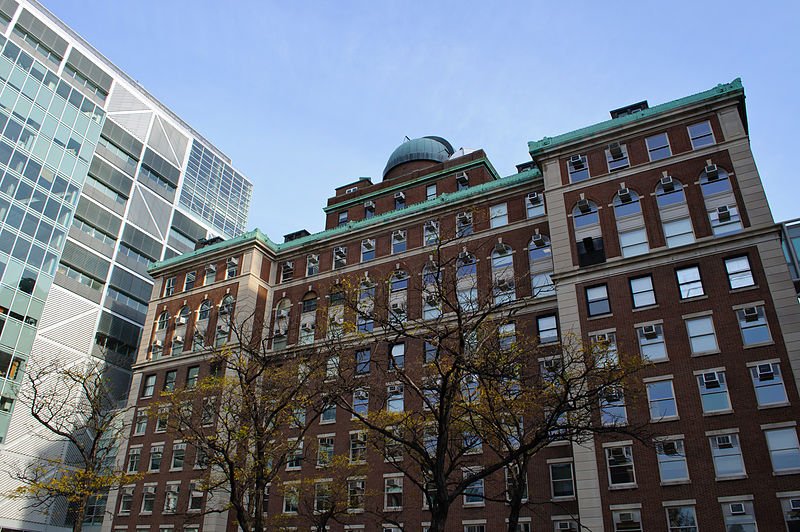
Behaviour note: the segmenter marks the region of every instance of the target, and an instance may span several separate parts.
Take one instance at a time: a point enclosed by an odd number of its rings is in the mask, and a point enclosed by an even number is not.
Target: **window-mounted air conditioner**
[[[456,180],[459,185],[466,185],[469,183],[469,179],[468,175],[464,172],[460,173],[456,175]]]
[[[718,168],[716,164],[710,164],[705,167],[705,174],[709,181],[715,180],[719,178],[719,172]]]
[[[757,367],[757,374],[760,381],[767,381],[775,379],[775,375],[772,364],[768,363],[766,364],[759,364]]]
[[[394,195],[394,198],[397,199],[405,200],[405,193],[401,191],[400,192],[396,192]]]
[[[362,242],[362,250],[368,252],[374,250],[374,241],[370,240],[365,240],[363,241]]]
[[[236,257],[230,257],[227,262],[230,264],[237,265],[238,265],[239,261],[240,260]]]
[[[187,323],[187,318],[184,316],[180,316],[180,315],[176,317],[176,324],[179,325],[183,325]]]
[[[183,343],[184,341],[184,337],[180,335],[176,335],[174,338],[173,343]]]
[[[289,309],[278,309],[276,313],[276,317],[279,319],[284,319],[288,318],[290,313]]]
[[[577,207],[580,212],[584,214],[591,212],[591,207],[588,200],[584,199],[582,199],[577,202]]]
[[[622,460],[626,459],[624,447],[613,447],[609,449],[609,454],[612,459],[618,460]]]
[[[572,155],[569,159],[569,164],[573,170],[577,171],[582,170],[585,166],[584,160],[583,156],[579,155]]]
[[[364,207],[367,209],[374,209],[375,207],[375,203],[373,200],[369,200],[364,203]]]
[[[709,389],[720,388],[720,381],[717,372],[710,372],[702,374],[702,379],[705,387]]]
[[[624,154],[622,146],[619,142],[612,142],[607,147],[610,154],[613,160],[617,160],[623,158]]]
[[[732,439],[730,435],[722,435],[720,436],[716,436],[715,440],[718,448],[723,449],[733,448],[733,443]]]
[[[731,503],[729,506],[731,515],[745,515],[746,513],[745,504],[740,502],[736,503]]]
[[[160,340],[155,340],[152,345],[153,345],[154,348],[162,348],[163,346],[163,342]]]
[[[392,234],[392,240],[395,242],[401,242],[405,241],[406,237],[406,235],[405,231],[394,231]]]
[[[406,308],[405,304],[401,302],[392,302],[390,306],[391,310],[396,313],[399,312],[405,312]]]
[[[495,280],[495,286],[498,291],[504,292],[512,290],[514,288],[513,284],[510,280],[503,278]]]
[[[436,221],[426,221],[424,225],[424,228],[425,232],[430,233],[434,233],[438,231],[438,225]]]
[[[661,446],[663,454],[671,456],[677,455],[678,451],[676,443],[672,441],[661,442]]]
[[[622,523],[630,523],[634,522],[634,514],[631,512],[622,512],[619,514],[619,521]]]
[[[534,234],[532,238],[532,241],[533,245],[537,248],[544,247],[546,244],[545,238],[542,235],[538,234]]]
[[[304,323],[301,325],[301,329],[306,332],[309,332],[314,330],[315,328],[315,324],[311,323]]]
[[[654,325],[647,325],[643,327],[642,328],[642,332],[645,337],[649,339],[652,339],[658,336],[658,330],[656,326]]]
[[[625,187],[623,187],[619,189],[618,193],[620,200],[624,203],[628,203],[632,201],[632,197],[631,193],[629,189]]]
[[[337,259],[342,259],[346,258],[346,248],[340,247],[338,247],[334,249],[334,258]]]
[[[716,211],[719,222],[727,222],[731,220],[731,216],[732,214],[728,206],[719,206]]]
[[[753,306],[754,307],[748,307],[743,309],[743,315],[746,321],[749,322],[757,321],[759,319],[759,315],[758,308]]]

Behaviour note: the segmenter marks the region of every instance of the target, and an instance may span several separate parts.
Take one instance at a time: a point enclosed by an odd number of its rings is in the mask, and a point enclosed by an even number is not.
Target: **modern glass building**
[[[32,457],[62,455],[66,449],[49,441],[16,400],[26,369],[51,363],[79,364],[91,356],[104,358],[121,397],[125,396],[152,288],[152,280],[147,273],[147,264],[192,250],[199,240],[214,236],[230,237],[245,230],[252,188],[251,182],[232,167],[231,161],[211,144],[37,2],[0,0],[0,459],[4,469],[24,466]],[[26,507],[25,502],[0,498],[0,529],[32,530],[64,525],[65,508],[53,508],[47,515]],[[0,493],[15,488],[5,474],[0,481]],[[95,523],[102,519],[102,501],[98,502]]]

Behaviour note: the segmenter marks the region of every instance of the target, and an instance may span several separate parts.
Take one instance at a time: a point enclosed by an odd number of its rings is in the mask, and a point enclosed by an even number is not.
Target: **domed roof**
[[[442,162],[447,160],[454,152],[452,145],[443,138],[435,136],[425,136],[425,137],[408,140],[395,149],[389,159],[383,172],[384,178],[388,172],[398,165],[411,161],[424,160],[436,162]]]

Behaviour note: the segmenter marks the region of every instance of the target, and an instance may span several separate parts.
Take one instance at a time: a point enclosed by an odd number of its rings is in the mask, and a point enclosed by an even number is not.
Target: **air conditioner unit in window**
[[[366,240],[362,241],[362,250],[366,251],[370,251],[374,250],[374,241],[370,240]]]
[[[315,328],[315,324],[311,323],[304,323],[301,325],[301,329],[306,332],[309,332],[314,330]]]
[[[229,330],[227,325],[223,324],[219,324],[218,326],[217,324],[217,332],[220,333],[227,333],[228,331]]]
[[[612,389],[607,389],[602,392],[603,399],[607,402],[617,402],[622,400],[622,391],[615,388],[610,388]]]
[[[319,263],[319,257],[317,256],[313,255],[308,257],[307,265],[311,266],[317,266]]]
[[[501,278],[495,280],[495,286],[498,291],[505,292],[513,290],[514,286],[512,282],[508,279]]]
[[[437,296],[433,294],[428,294],[424,296],[425,303],[429,306],[436,306],[439,304],[439,300]]]
[[[387,387],[387,392],[389,395],[401,393],[403,389],[402,385],[390,385],[388,386]]]
[[[216,271],[216,267],[213,265],[206,265],[205,267],[205,271],[208,272],[212,272]]]
[[[438,226],[436,222],[437,221],[426,221],[424,225],[424,229],[426,233],[434,233],[438,231]]]
[[[542,199],[541,195],[537,192],[530,192],[532,193],[528,193],[526,197],[528,202],[532,205],[538,205],[541,203]]]
[[[405,193],[401,191],[402,192],[397,192],[394,194],[394,198],[404,200],[405,198]]]
[[[622,523],[632,523],[634,520],[634,514],[631,512],[621,512],[619,515],[619,521]]]
[[[744,503],[731,503],[729,506],[731,515],[745,515],[746,511]]]
[[[573,523],[567,522],[559,522],[558,525],[558,529],[561,531],[571,532],[575,532],[576,529]]]
[[[581,213],[586,214],[590,212],[591,212],[591,207],[588,200],[582,199],[577,202],[577,207]]]
[[[228,262],[229,264],[238,265],[239,261],[240,260],[236,257],[232,257],[228,259]]]
[[[623,158],[624,154],[623,152],[622,145],[618,142],[613,142],[608,145],[608,149],[611,156],[613,160],[617,160]]]
[[[176,319],[176,325],[183,325],[187,323],[187,318],[183,316],[177,316]]]
[[[719,178],[719,173],[718,168],[716,164],[710,164],[705,167],[705,173],[709,181],[715,180]]]
[[[766,364],[759,364],[757,367],[757,374],[760,381],[767,381],[775,379],[775,375],[772,364],[768,363]]]
[[[722,449],[726,449],[733,448],[733,443],[732,439],[730,435],[723,435],[719,436],[716,436],[715,440],[718,448]]]
[[[632,201],[631,191],[627,188],[623,187],[619,189],[618,194],[620,199],[623,203],[627,203]]]
[[[231,309],[229,304],[220,304],[219,309],[219,315],[221,316],[225,316],[229,314],[230,314]]]
[[[673,441],[662,442],[661,446],[663,454],[671,456],[677,455],[678,451],[676,443]]]
[[[160,340],[155,340],[153,343],[153,347],[155,348],[159,348],[163,347],[163,342]]]
[[[623,447],[611,447],[609,453],[611,458],[617,460],[624,460],[625,458],[625,451]]]
[[[181,345],[184,341],[184,337],[180,335],[176,335],[174,338],[173,343],[181,343]]]
[[[662,187],[665,192],[672,192],[675,188],[675,184],[673,178],[670,176],[665,176],[660,179],[660,183]]]
[[[743,314],[745,321],[749,322],[758,321],[759,317],[758,307],[748,307],[743,309]]]
[[[334,249],[334,258],[337,259],[342,259],[346,258],[346,248],[345,248],[338,247]]]
[[[532,244],[537,248],[543,247],[547,244],[543,236],[539,234],[534,234],[532,238]]]
[[[396,231],[392,233],[392,240],[395,242],[402,242],[406,239],[406,235],[404,231]]]
[[[711,372],[702,374],[702,378],[704,385],[707,389],[718,388],[720,387],[720,381],[716,372]]]
[[[791,499],[790,502],[790,506],[791,510],[796,511],[800,511],[800,499]]]
[[[469,179],[467,174],[464,171],[456,175],[456,180],[459,185],[466,185],[469,183]]]
[[[406,309],[406,307],[405,303],[399,302],[392,302],[390,306],[393,313],[404,313]]]
[[[657,338],[658,334],[658,328],[654,325],[647,325],[642,328],[642,332],[645,337],[649,339]]]
[[[583,156],[579,155],[572,155],[569,159],[569,163],[573,170],[577,171],[583,169],[585,165],[584,161]]]
[[[278,309],[276,313],[276,317],[279,319],[284,319],[288,318],[290,313],[289,309]]]
[[[729,206],[719,206],[716,211],[719,222],[727,222],[731,220],[731,212]]]
[[[371,200],[369,200],[364,203],[364,207],[368,209],[374,209],[375,207],[375,202]]]

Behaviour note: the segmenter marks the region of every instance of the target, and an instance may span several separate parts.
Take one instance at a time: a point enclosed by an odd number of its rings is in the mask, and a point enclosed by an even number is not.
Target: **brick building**
[[[128,403],[134,410],[131,435],[120,463],[146,473],[143,480],[108,497],[115,516],[104,527],[114,531],[224,530],[226,514],[199,515],[207,497],[195,483],[204,473],[192,451],[143,414],[163,389],[177,388],[208,373],[203,344],[228,340],[218,315],[230,309],[263,317],[274,335],[272,349],[289,349],[319,339],[301,302],[325,295],[339,278],[348,274],[381,276],[401,267],[411,273],[421,272],[428,258],[432,233],[450,231],[467,235],[458,245],[469,251],[487,243],[510,250],[515,278],[527,280],[507,288],[518,307],[517,333],[555,340],[569,331],[587,341],[601,339],[650,362],[639,374],[647,395],[618,405],[631,422],[651,422],[655,446],[614,436],[599,436],[587,444],[551,445],[537,455],[528,473],[530,500],[543,501],[524,510],[520,531],[651,531],[800,530],[800,446],[798,442],[800,355],[797,297],[781,246],[780,227],[774,223],[750,149],[742,85],[739,80],[651,108],[644,102],[613,111],[611,120],[528,144],[532,161],[519,165],[517,174],[499,177],[483,151],[455,151],[446,140],[431,136],[403,143],[390,157],[380,184],[366,178],[338,187],[325,208],[326,230],[313,235],[301,230],[277,245],[257,230],[156,264],[150,271],[156,280]],[[406,530],[424,530],[427,520],[422,493],[394,481],[396,471],[381,460],[369,461],[367,506],[393,512]],[[467,497],[450,512],[448,530],[474,532],[504,529],[504,504]],[[311,442],[330,437],[335,454],[347,454],[352,421],[342,416],[323,420],[305,436]],[[370,512],[329,529],[396,531]],[[475,265],[479,292],[498,290],[491,265],[481,252]],[[287,513],[286,501],[276,494],[269,498],[268,513]],[[422,358],[424,346],[411,343],[403,347],[406,359]],[[425,302],[408,298],[408,316],[421,316]],[[387,356],[388,344],[373,345],[373,357]],[[205,341],[190,341],[198,330]]]

